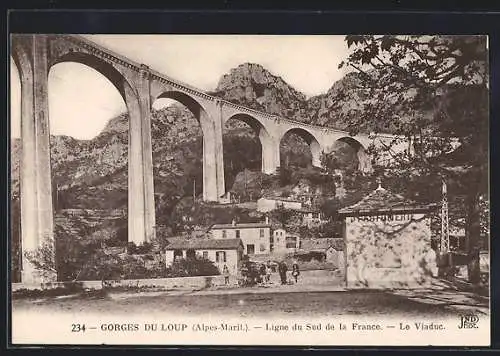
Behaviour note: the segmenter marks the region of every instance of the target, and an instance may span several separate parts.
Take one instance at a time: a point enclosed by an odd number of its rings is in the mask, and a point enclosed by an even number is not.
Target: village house
[[[273,231],[272,240],[272,246],[271,251],[277,253],[294,252],[299,249],[301,245],[300,236],[297,234],[293,234],[283,229],[277,229]]]
[[[302,224],[309,227],[320,224],[325,222],[325,221],[321,212],[319,209],[305,207],[299,210],[302,216]]]
[[[257,210],[260,212],[268,212],[276,209],[280,207],[285,209],[292,210],[300,214],[302,218],[302,224],[310,227],[319,224],[324,223],[325,221],[320,210],[316,208],[312,207],[312,198],[305,199],[304,201],[285,198],[277,197],[263,197],[257,201]]]
[[[233,238],[223,239],[199,238],[184,239],[182,238],[169,239],[169,245],[166,247],[165,260],[167,266],[171,265],[174,261],[181,258],[188,259],[198,256],[210,260],[218,267],[220,272],[222,273],[224,265],[228,265],[227,266],[231,275],[237,275],[243,255],[243,245],[241,240]]]
[[[259,254],[266,254],[270,253],[270,235],[271,225],[267,216],[265,222],[249,223],[237,223],[233,220],[232,224],[215,224],[210,229],[210,233],[213,239],[219,240],[230,239],[241,239],[244,247],[244,254],[250,255]]]
[[[303,205],[302,201],[281,197],[263,197],[257,200],[257,211],[262,212],[268,212],[276,209],[282,207],[286,209],[296,210],[300,210]]]
[[[345,268],[344,259],[344,243],[342,239],[336,238],[316,238],[312,239],[303,239],[301,242],[301,251],[306,253],[309,252],[315,252],[324,256],[324,262],[332,263],[335,267],[341,269],[341,270]]]
[[[235,204],[240,202],[240,198],[238,194],[237,193],[232,191],[229,191],[219,199],[219,204]]]

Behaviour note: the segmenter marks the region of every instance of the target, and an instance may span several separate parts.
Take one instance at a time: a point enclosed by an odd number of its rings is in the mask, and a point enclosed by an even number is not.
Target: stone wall
[[[106,281],[106,285],[112,287],[156,287],[168,290],[199,290],[215,286],[224,284],[224,278],[221,274],[216,276],[207,276],[185,277],[146,279],[114,280]],[[54,282],[35,285],[25,286],[20,283],[12,283],[12,291],[23,289],[48,289],[61,287],[69,283],[61,282]],[[84,289],[100,289],[102,286],[102,281],[77,281]],[[233,276],[234,277],[230,277],[230,284],[237,284],[237,278]]]
[[[212,287],[224,286],[224,278],[222,275],[212,276],[181,277],[171,278],[145,279],[106,281],[107,285],[114,287],[143,287],[158,288],[166,290],[193,291],[200,290]],[[301,271],[299,278],[299,285],[308,285],[341,286],[343,283],[343,279],[339,271],[319,270],[312,270],[308,271]],[[55,282],[35,285],[24,285],[20,283],[12,283],[12,291],[24,289],[50,289],[64,286],[66,282]],[[102,281],[80,281],[82,287],[89,289],[98,289],[102,288]],[[271,280],[275,286],[280,285],[279,277],[278,273],[272,273]],[[230,286],[235,287],[238,285],[238,276],[230,276]],[[291,269],[287,274],[289,280],[293,279],[291,275]]]
[[[206,251],[206,258],[214,263],[214,264],[219,270],[222,275],[224,265],[227,265],[230,275],[237,275],[239,266],[238,254],[238,250],[227,250],[223,249],[219,250],[210,250],[196,249],[195,252],[198,257],[203,257]],[[165,254],[165,260],[166,266],[170,266],[174,261],[174,250],[167,250]],[[226,261],[217,262],[216,253],[218,252],[225,252],[226,256]],[[182,250],[183,258],[186,258],[186,250]]]
[[[117,227],[126,224],[127,214],[126,216],[126,211],[120,209],[110,210],[86,209],[65,209],[54,212],[54,223],[56,227],[61,228],[68,233],[80,236],[94,237],[109,238],[116,237]]]

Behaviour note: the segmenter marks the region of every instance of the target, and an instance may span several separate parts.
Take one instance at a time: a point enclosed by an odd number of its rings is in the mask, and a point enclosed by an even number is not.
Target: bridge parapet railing
[[[294,120],[243,106],[226,100],[219,97],[208,94],[199,89],[175,79],[148,67],[149,76],[163,83],[190,94],[201,97],[206,100],[213,101],[218,101],[226,105],[245,112],[279,122],[284,122],[292,125],[296,125],[320,131],[338,133],[350,136],[350,134],[346,131],[329,127],[321,126]],[[138,72],[144,69],[144,65],[136,62],[126,57],[112,51],[80,35],[71,35],[59,35],[83,47],[92,53],[98,51],[101,56]],[[377,134],[378,137],[394,137],[391,135]]]

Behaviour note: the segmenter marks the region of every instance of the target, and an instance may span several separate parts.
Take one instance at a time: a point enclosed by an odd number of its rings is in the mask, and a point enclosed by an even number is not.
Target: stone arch
[[[27,54],[26,50],[18,40],[12,46],[12,51],[11,56],[17,68],[21,82],[21,85],[23,85],[23,79],[25,80],[32,77],[32,66],[31,61]]]
[[[134,95],[136,100],[138,101],[138,95],[136,90],[123,73],[118,70],[114,65],[94,55],[83,52],[75,51],[69,51],[54,59],[51,63],[49,69],[60,63],[71,62],[82,64],[95,70],[105,77],[115,86],[122,96],[128,107],[130,100],[130,94]]]
[[[226,123],[231,120],[238,120],[243,122],[250,126],[258,135],[261,130],[264,130],[266,135],[268,135],[267,131],[262,123],[255,117],[249,114],[245,113],[237,113],[228,117],[225,121],[225,123]]]
[[[157,95],[153,98],[153,102],[159,99],[163,99],[163,98],[175,100],[183,105],[191,111],[195,117],[201,124],[200,119],[203,117],[208,116],[207,110],[205,108],[201,103],[192,96],[180,91],[174,90],[164,90]]]
[[[245,123],[252,128],[259,139],[261,146],[261,162],[262,172],[268,174],[275,173],[276,169],[279,164],[279,146],[278,148],[278,152],[276,152],[276,145],[273,139],[264,125],[255,117],[246,113],[237,113],[228,117],[225,121],[225,124],[231,120],[237,120]],[[275,160],[278,156],[278,161]]]
[[[135,77],[124,74],[123,69],[111,62],[77,47],[65,48],[61,46],[62,51],[52,54],[48,61],[48,72],[58,64],[65,63],[78,63],[94,70],[105,78],[117,89],[125,104],[129,118],[128,149],[128,207],[127,211],[128,219],[128,241],[140,245],[154,238],[155,212],[151,149],[149,121],[147,116],[149,112],[149,101],[144,99],[144,93],[138,93],[141,86],[139,74]],[[53,41],[52,46],[58,46],[57,40]]]
[[[358,170],[364,173],[368,173],[372,171],[371,159],[369,155],[366,151],[366,149],[363,144],[354,138],[349,136],[345,136],[337,139],[336,141],[347,143],[350,146],[355,150],[358,161]]]
[[[222,132],[219,133],[214,119],[206,108],[194,97],[178,90],[166,89],[153,96],[152,103],[159,99],[172,99],[184,105],[194,116],[199,123],[201,127],[203,138],[203,201],[218,201],[220,196],[224,194],[224,177],[220,167],[223,161],[222,152]]]
[[[323,150],[321,145],[316,137],[309,131],[303,128],[298,127],[294,127],[285,131],[282,135],[280,141],[281,142],[286,135],[290,134],[294,134],[302,138],[309,146],[312,156],[312,165],[316,167],[321,167],[321,155]]]

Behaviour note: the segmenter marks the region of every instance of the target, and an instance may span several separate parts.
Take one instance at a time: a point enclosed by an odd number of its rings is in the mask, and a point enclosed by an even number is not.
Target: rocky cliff
[[[233,69],[221,78],[213,94],[229,101],[250,107],[254,109],[291,118],[296,118],[307,113],[307,101],[305,95],[299,92],[288,84],[282,78],[272,74],[259,64],[245,63]]]

